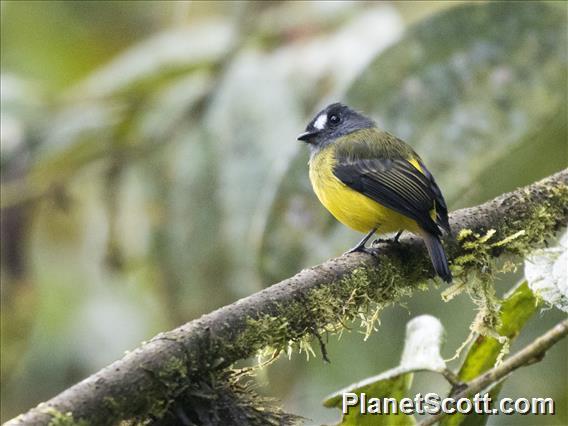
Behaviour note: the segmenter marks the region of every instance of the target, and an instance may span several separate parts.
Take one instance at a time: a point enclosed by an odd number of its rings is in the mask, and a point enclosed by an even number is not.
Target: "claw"
[[[375,248],[369,247],[365,247],[364,245],[362,246],[357,246],[344,253],[344,255],[357,252],[365,253],[370,255],[375,256],[378,254],[378,250]]]
[[[390,239],[376,238],[376,239],[372,241],[372,245],[387,244],[395,243],[394,242],[394,240]]]
[[[372,243],[372,245],[385,244],[395,244],[399,243],[399,239],[403,231],[401,230],[396,234],[394,238],[390,239],[386,238],[386,239],[379,238],[375,239]]]
[[[354,247],[345,253],[343,254],[347,254],[357,252],[365,252],[370,254],[365,247],[366,243],[375,232],[377,228],[374,228]]]

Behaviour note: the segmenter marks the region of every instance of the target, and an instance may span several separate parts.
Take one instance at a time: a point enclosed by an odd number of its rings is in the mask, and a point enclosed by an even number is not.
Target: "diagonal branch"
[[[322,264],[302,271],[290,278],[166,333],[162,333],[127,355],[39,406],[12,420],[7,424],[48,424],[55,414],[64,415],[75,421],[86,419],[93,424],[112,424],[120,420],[157,412],[189,386],[212,373],[223,370],[236,361],[249,357],[268,346],[282,351],[290,341],[297,342],[312,335],[315,330],[337,330],[344,321],[352,319],[360,312],[371,309],[374,303],[383,306],[397,301],[433,275],[429,260],[420,239],[409,237],[396,246],[385,247],[376,258],[362,253],[355,253],[328,260]],[[469,244],[455,240],[446,242],[449,257],[456,265],[457,277],[466,278],[468,273],[490,268],[491,259],[504,255],[523,255],[542,244],[568,223],[568,168],[539,182],[498,197],[484,204],[454,212],[450,221],[455,236],[463,229],[471,229]]]

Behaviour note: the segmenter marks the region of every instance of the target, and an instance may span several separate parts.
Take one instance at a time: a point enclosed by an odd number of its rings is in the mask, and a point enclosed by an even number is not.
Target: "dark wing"
[[[436,208],[436,223],[440,226],[449,234],[451,234],[451,230],[449,224],[447,205],[439,187],[438,186],[433,176],[425,166],[420,159],[418,161],[423,172],[430,182],[431,188],[435,196]]]
[[[414,220],[425,230],[435,235],[441,235],[438,225],[449,232],[446,204],[440,191],[432,176],[418,159],[420,165],[424,172],[423,174],[406,159],[361,159],[345,157],[339,158],[334,169],[334,174],[346,185],[376,201]],[[436,221],[432,220],[431,213],[434,208],[436,212]]]

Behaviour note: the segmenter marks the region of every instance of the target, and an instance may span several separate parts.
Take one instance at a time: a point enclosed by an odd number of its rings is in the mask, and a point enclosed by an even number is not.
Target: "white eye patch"
[[[320,130],[324,129],[327,122],[327,114],[324,113],[319,116],[318,117],[314,123],[314,127],[319,130]]]

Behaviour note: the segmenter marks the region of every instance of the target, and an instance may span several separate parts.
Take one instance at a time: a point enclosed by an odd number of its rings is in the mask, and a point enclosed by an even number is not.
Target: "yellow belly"
[[[325,149],[310,161],[310,169],[309,174],[313,189],[320,201],[335,218],[345,225],[359,232],[366,233],[374,228],[378,228],[377,232],[382,233],[394,232],[404,229],[417,234],[419,229],[415,221],[380,204],[342,183],[333,173],[333,149]]]

